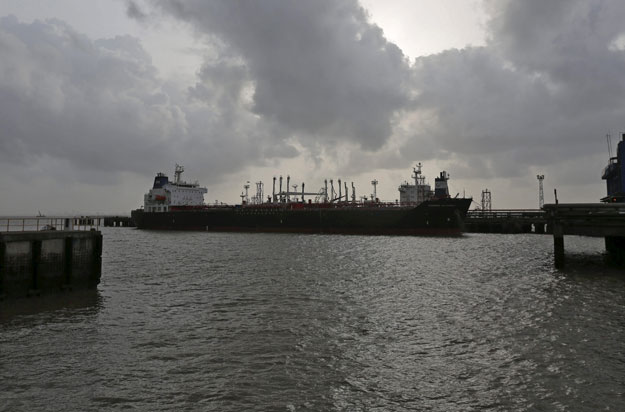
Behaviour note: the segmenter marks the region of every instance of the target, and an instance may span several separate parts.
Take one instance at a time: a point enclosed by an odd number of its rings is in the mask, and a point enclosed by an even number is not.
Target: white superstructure
[[[398,189],[400,193],[400,204],[404,205],[409,204],[418,204],[433,197],[433,193],[430,185],[425,183],[425,176],[422,175],[422,164],[418,163],[415,169],[414,167],[412,177],[414,178],[415,184],[413,185],[406,182],[400,185]]]
[[[184,171],[183,166],[176,165],[174,182],[170,182],[167,176],[159,172],[155,178],[153,187],[148,193],[144,195],[144,211],[149,212],[164,212],[168,211],[173,207],[197,207],[204,206],[204,194],[207,193],[207,189],[199,186],[198,182],[189,183],[181,180],[181,176]]]

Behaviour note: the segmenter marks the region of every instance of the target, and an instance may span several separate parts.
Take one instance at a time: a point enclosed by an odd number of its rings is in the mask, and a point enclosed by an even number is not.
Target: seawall
[[[85,231],[51,231],[13,232],[0,233],[0,299],[19,298],[43,294],[49,294],[67,290],[95,289],[100,282],[101,272],[102,238],[101,232],[95,230]]]

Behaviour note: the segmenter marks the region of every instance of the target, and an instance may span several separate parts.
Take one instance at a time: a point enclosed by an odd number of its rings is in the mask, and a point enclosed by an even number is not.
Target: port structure
[[[543,187],[544,175],[537,175],[537,177],[539,184],[539,209],[543,209],[542,208],[544,205],[544,192]]]
[[[281,175],[279,178],[273,177],[271,196],[267,195],[266,203],[273,203],[306,202],[306,196],[314,197],[315,202],[331,203],[340,202],[350,202],[350,197],[348,182],[337,179],[338,186],[335,186],[334,179],[324,180],[324,187],[320,188],[318,192],[307,192],[305,189],[305,183],[297,184],[290,184],[290,175],[286,175],[286,187],[283,191],[283,178]],[[262,181],[256,182],[256,194],[249,198],[247,193],[250,186],[249,180],[244,186],[245,191],[239,195],[244,203],[261,204],[265,201],[264,185]],[[356,189],[353,181],[351,184],[351,201],[356,203]],[[279,181],[279,187],[275,186]]]
[[[377,198],[377,184],[379,183],[377,179],[375,179],[371,181],[371,183],[373,187],[373,191],[372,198],[371,200],[375,202]]]
[[[255,182],[256,188],[256,193],[252,198],[252,203],[255,204],[262,204],[264,199],[264,185],[262,181],[257,181],[259,182]]]
[[[489,213],[492,209],[491,193],[488,189],[484,189],[481,194],[481,210],[484,211],[489,211]]]

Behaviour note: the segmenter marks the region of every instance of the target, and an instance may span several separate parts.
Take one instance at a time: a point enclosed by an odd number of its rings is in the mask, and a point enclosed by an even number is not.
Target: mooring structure
[[[96,219],[83,217],[77,218],[68,218],[33,217],[29,218],[0,218],[0,300],[19,298],[76,290],[95,289],[101,280],[102,233],[94,226]]]
[[[545,204],[543,208],[547,215],[548,224],[552,229],[554,244],[554,262],[556,268],[563,268],[565,264],[564,235],[574,235],[598,237],[604,237],[607,254],[615,263],[625,264],[625,203],[556,203],[554,204]]]

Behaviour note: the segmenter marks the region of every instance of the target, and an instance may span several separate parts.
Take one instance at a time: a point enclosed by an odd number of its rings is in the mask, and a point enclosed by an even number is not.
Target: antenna
[[[184,171],[184,167],[180,165],[176,164],[175,167],[175,183],[180,183],[181,181],[181,175]]]
[[[248,190],[250,187],[250,183],[248,180],[244,186],[245,190],[245,202],[248,203],[249,203]]]
[[[544,204],[544,194],[543,187],[544,175],[537,175],[537,177],[539,184],[539,209],[542,209]]]
[[[611,138],[611,134],[608,133],[606,136],[608,147],[609,154],[609,158],[612,158],[612,149]]]

